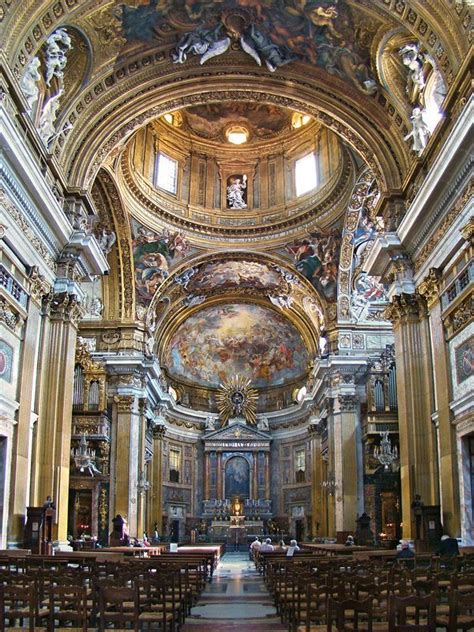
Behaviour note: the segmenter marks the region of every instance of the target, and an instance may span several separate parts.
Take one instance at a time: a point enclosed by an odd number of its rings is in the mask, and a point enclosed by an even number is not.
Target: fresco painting
[[[335,302],[337,297],[337,280],[341,242],[340,230],[335,229],[326,233],[317,231],[311,233],[305,238],[291,243],[286,246],[287,252],[292,255],[296,269],[308,279],[318,292],[329,302]]]
[[[246,287],[256,289],[264,289],[269,290],[278,288],[281,282],[281,277],[279,273],[260,263],[248,260],[235,260],[216,263],[205,264],[193,278],[189,286],[189,290],[195,293],[204,291],[219,290],[236,287]]]
[[[188,53],[202,55],[201,62],[214,56],[226,53],[232,40],[240,41],[241,48],[260,64],[273,71],[278,67],[296,60],[301,60],[347,80],[364,93],[371,94],[376,90],[375,82],[370,75],[370,34],[361,32],[357,38],[351,10],[346,0],[211,0],[192,1],[188,0],[149,0],[148,4],[135,7],[124,4],[118,16],[122,23],[123,35],[128,43],[139,41],[146,42],[169,40],[170,34],[175,33],[177,46],[171,56],[176,63],[185,63]]]
[[[148,305],[159,286],[168,276],[173,263],[178,261],[190,253],[190,245],[180,232],[171,232],[165,229],[158,233],[141,225],[132,219],[132,236],[137,302],[142,305]]]
[[[169,374],[177,379],[190,379],[203,386],[217,388],[224,381],[237,374],[250,378],[253,387],[260,388],[285,384],[300,378],[306,374],[309,362],[309,357],[301,335],[289,320],[272,310],[255,304],[234,303],[223,305],[217,305],[202,309],[184,321],[172,336],[161,363],[167,370]]]

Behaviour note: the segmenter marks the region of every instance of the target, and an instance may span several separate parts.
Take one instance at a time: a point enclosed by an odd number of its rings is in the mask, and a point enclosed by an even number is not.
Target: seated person
[[[281,550],[286,551],[288,547],[286,545],[283,539],[279,542],[279,546]]]
[[[402,560],[407,567],[413,568],[414,564],[415,553],[410,547],[408,540],[400,540],[400,545],[396,557],[397,560]]]
[[[251,543],[250,547],[250,551],[252,555],[261,548],[261,543],[258,537],[256,537],[254,541]]]
[[[438,550],[439,556],[453,557],[459,555],[459,548],[458,543],[456,538],[453,538],[448,535],[442,535],[440,543]]]
[[[300,551],[300,547],[298,545],[296,540],[292,539],[286,553],[287,557],[291,557],[298,551]]]
[[[345,544],[345,546],[354,546],[355,544],[354,538],[352,535],[348,535]]]
[[[272,552],[274,551],[274,547],[271,542],[271,538],[266,538],[265,542],[262,544],[260,548],[260,552]]]

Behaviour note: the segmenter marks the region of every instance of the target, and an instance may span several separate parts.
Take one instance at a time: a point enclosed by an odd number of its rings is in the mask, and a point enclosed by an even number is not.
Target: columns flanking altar
[[[203,517],[214,518],[232,515],[232,500],[238,498],[242,504],[242,515],[247,518],[254,517],[259,519],[271,517],[270,490],[270,450],[271,436],[247,424],[243,418],[230,419],[228,426],[215,430],[211,429],[203,435],[204,451],[204,490]]]

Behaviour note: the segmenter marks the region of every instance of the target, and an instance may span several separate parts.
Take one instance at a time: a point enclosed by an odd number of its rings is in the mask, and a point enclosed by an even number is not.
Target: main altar
[[[202,438],[204,445],[204,496],[202,518],[208,525],[214,537],[237,545],[245,542],[248,535],[259,535],[263,533],[268,519],[272,516],[270,493],[270,450],[271,438],[265,418],[257,418],[252,401],[252,390],[247,382],[240,383],[237,375],[221,397],[220,416],[210,420],[208,427]]]

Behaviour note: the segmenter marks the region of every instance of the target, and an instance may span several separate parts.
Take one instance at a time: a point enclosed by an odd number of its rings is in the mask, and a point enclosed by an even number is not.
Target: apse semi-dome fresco
[[[225,380],[237,374],[245,376],[252,380],[252,385],[259,388],[271,386],[280,386],[304,376],[307,370],[309,358],[301,335],[294,325],[282,315],[259,305],[233,303],[235,304],[216,305],[200,310],[182,323],[172,336],[164,356],[164,364],[171,376],[176,379],[190,380],[202,386],[216,388]]]

